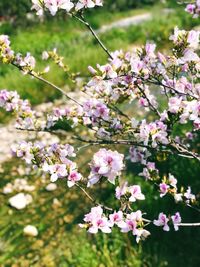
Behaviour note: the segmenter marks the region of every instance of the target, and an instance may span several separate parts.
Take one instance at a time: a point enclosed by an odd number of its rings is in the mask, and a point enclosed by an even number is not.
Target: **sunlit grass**
[[[73,72],[80,72],[80,76],[89,76],[87,68],[89,64],[95,67],[96,63],[102,64],[106,62],[107,56],[98,45],[96,41],[88,34],[82,33],[86,30],[79,22],[71,20],[64,22],[58,21],[50,21],[39,24],[35,27],[31,27],[26,29],[16,29],[11,35],[12,44],[15,51],[25,54],[27,51],[32,53],[38,61],[38,68],[40,69],[49,63],[41,63],[41,53],[45,50],[50,50],[57,46],[59,55],[64,56],[66,64],[68,64]],[[159,48],[169,47],[169,36],[172,32],[175,25],[188,28],[198,23],[187,19],[187,15],[182,16],[180,12],[167,15],[158,15],[150,21],[137,26],[132,26],[125,28],[113,29],[100,35],[106,46],[112,51],[123,48],[125,50],[135,45],[142,45],[147,41],[156,42]],[[22,97],[30,99],[34,105],[45,101],[50,101],[61,95],[51,89],[46,85],[41,83],[28,77],[22,76],[19,71],[10,66],[2,66],[0,72],[0,88],[7,88],[11,90],[16,90],[20,93]],[[50,63],[51,71],[45,76],[59,86],[69,85],[73,87],[58,68]],[[100,15],[101,23],[106,23]]]

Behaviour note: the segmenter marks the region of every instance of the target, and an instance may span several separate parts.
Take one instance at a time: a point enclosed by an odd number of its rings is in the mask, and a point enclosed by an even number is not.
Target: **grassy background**
[[[19,27],[16,28],[3,25],[0,28],[0,32],[9,34],[12,42],[12,46],[14,50],[24,54],[28,51],[32,53],[38,61],[39,70],[45,65],[41,61],[41,55],[43,50],[50,50],[56,47],[60,55],[64,56],[66,64],[68,64],[73,72],[81,72],[81,75],[86,76],[88,75],[87,65],[91,65],[95,66],[97,63],[102,64],[106,62],[106,55],[91,36],[90,34],[84,34],[85,30],[84,26],[70,18],[65,21],[53,19],[43,23],[30,26],[25,28]],[[153,12],[153,19],[138,26],[131,26],[127,28],[116,28],[100,35],[101,38],[110,51],[123,48],[125,50],[130,49],[136,45],[141,45],[148,41],[155,41],[160,49],[165,49],[169,47],[169,36],[172,32],[175,24],[180,27],[189,28],[198,25],[198,20],[193,20],[180,9],[170,14],[162,14],[160,5],[150,9],[142,9],[125,12],[117,13],[101,12],[94,16],[88,14],[88,19],[97,29],[102,25],[126,16],[129,16],[146,12]],[[20,93],[22,97],[30,99],[33,104],[37,104],[46,101],[51,101],[60,95],[46,85],[34,80],[27,76],[22,77],[19,72],[12,67],[6,65],[1,67],[0,72],[0,88],[7,88],[11,90],[16,90]],[[63,74],[55,65],[51,64],[51,72],[45,76],[50,80],[60,86],[64,86],[70,83]]]
[[[110,235],[101,234],[92,236],[79,229],[76,224],[81,221],[84,213],[88,212],[91,205],[83,196],[74,189],[69,191],[63,181],[59,181],[57,190],[52,193],[48,192],[44,189],[46,182],[42,184],[41,173],[34,172],[30,175],[23,174],[19,171],[22,165],[20,161],[13,161],[3,164],[0,176],[0,189],[9,182],[20,177],[27,179],[29,183],[36,185],[36,190],[32,194],[35,201],[23,211],[17,211],[9,207],[7,198],[11,197],[0,194],[0,266],[25,267],[33,266],[40,267],[66,267],[117,267],[137,267],[142,266],[157,267],[170,266],[200,267],[199,250],[200,233],[199,229],[185,228],[177,233],[165,233],[160,229],[151,228],[152,236],[144,243],[136,245],[134,236],[123,234],[116,230]],[[26,27],[14,27],[7,24],[0,26],[0,32],[10,35],[14,50],[24,53],[30,52],[39,60],[38,69],[46,65],[40,60],[42,51],[57,47],[60,54],[65,57],[65,61],[74,72],[80,71],[83,76],[88,76],[87,65],[104,64],[107,57],[90,35],[85,34],[85,28],[73,19],[59,20],[54,18],[40,23],[33,23]],[[156,42],[161,50],[165,50],[170,47],[169,36],[172,32],[175,25],[188,29],[198,25],[198,20],[193,20],[178,7],[173,13],[164,16],[161,11],[163,7],[159,5],[152,8],[148,8],[112,13],[107,11],[95,13],[90,12],[87,16],[92,25],[97,29],[101,26],[121,18],[147,12],[153,12],[153,20],[140,25],[111,30],[100,35],[102,39],[110,51],[123,48],[127,50],[137,45],[144,44],[147,40]],[[18,71],[9,66],[0,65],[0,87],[18,91],[22,97],[27,98],[34,104],[51,101],[61,95],[47,86],[26,76],[22,76]],[[186,209],[180,205],[173,207],[173,202],[171,198],[159,199],[155,189],[150,185],[142,183],[142,187],[147,196],[147,200],[139,206],[134,205],[134,209],[145,207],[150,218],[156,217],[161,210],[171,213],[177,210],[182,211],[185,220],[199,221],[199,214],[190,209]],[[199,182],[197,178],[200,172],[199,168],[195,163],[171,157],[167,162],[159,163],[162,171],[169,170],[180,178],[180,183],[186,186],[189,182],[194,189],[194,193],[198,193]],[[71,85],[62,72],[51,63],[51,72],[45,77],[62,87]],[[113,203],[113,188],[111,184],[107,190],[104,184],[91,193],[107,203]],[[37,238],[30,238],[23,236],[23,227],[28,224],[36,225],[40,233]],[[141,179],[136,174],[139,170],[137,165],[132,164],[128,165],[127,179],[133,182],[141,183]],[[0,112],[0,122],[5,123],[7,118],[3,112]],[[86,162],[81,157],[80,161],[86,168]]]

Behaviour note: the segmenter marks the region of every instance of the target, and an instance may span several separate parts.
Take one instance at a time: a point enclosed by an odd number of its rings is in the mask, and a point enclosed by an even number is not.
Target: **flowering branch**
[[[40,73],[35,71],[35,58],[28,53],[24,56],[12,50],[8,36],[0,35],[0,61],[5,64],[10,64],[27,74],[43,82],[57,90],[73,102],[65,104],[41,115],[34,111],[27,100],[22,100],[16,92],[4,90],[0,91],[0,107],[17,115],[17,128],[22,130],[55,132],[53,128],[61,122],[70,126],[73,131],[73,139],[88,144],[76,149],[71,145],[54,143],[49,145],[39,142],[22,142],[12,147],[13,155],[23,160],[34,168],[39,168],[50,177],[51,182],[55,182],[59,179],[65,179],[69,188],[75,186],[81,190],[94,206],[84,218],[84,224],[79,225],[92,233],[96,233],[100,230],[105,233],[111,233],[112,227],[117,226],[123,233],[130,232],[135,236],[137,242],[147,237],[150,233],[146,228],[150,223],[163,228],[164,232],[170,230],[170,223],[177,232],[179,226],[200,226],[200,223],[182,223],[182,219],[178,211],[172,216],[161,212],[156,220],[147,220],[141,210],[133,211],[131,204],[137,201],[144,201],[145,197],[140,186],[121,182],[121,177],[125,169],[127,159],[144,167],[138,175],[153,183],[161,198],[168,194],[172,196],[176,202],[182,202],[187,206],[199,211],[198,195],[193,194],[190,185],[186,189],[177,185],[178,181],[171,173],[162,174],[157,167],[156,158],[160,156],[167,160],[170,154],[176,154],[181,157],[192,158],[200,161],[199,150],[196,142],[199,136],[200,124],[200,88],[199,81],[200,59],[198,53],[200,31],[179,30],[176,26],[170,39],[173,43],[171,54],[167,55],[157,52],[155,44],[148,43],[144,46],[131,52],[116,51],[111,53],[104,45],[91,26],[85,19],[83,13],[85,9],[103,5],[101,0],[80,1],[62,0],[32,0],[34,9],[38,15],[42,15],[44,11],[49,11],[53,16],[62,9],[86,26],[90,31],[95,39],[108,56],[107,64],[103,65],[97,64],[96,69],[91,66],[87,67],[92,77],[84,86],[84,98],[79,101],[71,97],[61,88],[41,76],[49,70],[47,69]],[[98,202],[87,192],[86,188],[105,181],[115,186],[115,196],[119,203],[119,210],[117,211]],[[89,164],[89,173],[85,176],[81,173],[75,160],[80,150],[89,146],[104,146],[94,153]],[[75,76],[68,73],[69,69],[55,50],[51,51],[44,51],[42,55],[43,60],[50,58],[71,78]],[[117,146],[121,151],[123,146],[129,146],[128,156],[115,150],[107,149],[106,146]],[[199,12],[197,0],[188,10],[196,16]],[[176,133],[177,126],[181,129],[178,137]],[[87,135],[87,139],[82,137]]]
[[[81,105],[78,101],[72,98],[61,88],[51,82],[40,76],[35,72],[32,70],[28,70],[26,74],[28,74],[33,77],[43,82],[44,83],[45,83],[55,89],[59,91],[70,100],[74,102],[78,105]],[[14,62],[10,63],[15,67],[22,71],[24,71],[23,67],[22,67],[18,65]]]
[[[98,43],[101,47],[106,53],[109,57],[109,58],[113,59],[113,58],[110,52],[103,43],[93,29],[89,23],[87,22],[82,14],[80,14],[80,17],[74,14],[72,14],[72,16],[85,25],[90,31]]]

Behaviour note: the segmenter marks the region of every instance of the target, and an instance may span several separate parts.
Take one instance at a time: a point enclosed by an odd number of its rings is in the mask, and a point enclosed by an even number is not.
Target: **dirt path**
[[[122,19],[116,21],[107,25],[103,25],[103,26],[95,32],[99,33],[103,33],[110,30],[114,28],[124,28],[128,27],[132,25],[138,25],[148,21],[152,19],[153,19],[154,15],[152,14],[154,13],[148,12],[142,14],[136,15]],[[173,12],[173,10],[171,9],[166,8],[159,11],[161,12],[161,13],[166,15]]]
[[[145,13],[143,14],[137,15],[130,17],[124,18],[107,25],[103,25],[98,31],[97,29],[97,33],[103,33],[110,30],[114,28],[123,28],[128,27],[132,25],[137,25],[149,20],[151,20],[153,16],[152,15],[151,13]]]

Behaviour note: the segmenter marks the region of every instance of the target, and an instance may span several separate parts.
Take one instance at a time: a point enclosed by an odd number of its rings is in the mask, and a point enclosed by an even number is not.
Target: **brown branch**
[[[187,158],[188,156],[198,160],[199,162],[200,160],[200,156],[197,154],[193,152],[188,150],[187,148],[180,144],[179,144],[173,140],[172,141],[170,145],[171,147],[176,149],[177,151],[181,153],[181,155],[186,155]]]
[[[156,148],[146,145],[142,144],[143,143],[138,143],[134,141],[126,140],[87,140],[76,136],[74,138],[82,142],[87,143],[93,145],[131,145],[139,147],[141,147],[153,150],[158,150],[156,146]],[[189,158],[193,158],[198,160],[199,162],[200,160],[199,156],[194,153],[189,151],[186,149],[184,149],[184,150],[178,147],[181,146],[175,143],[172,143],[166,146],[175,148],[178,153],[176,154],[179,156]],[[161,151],[169,153],[174,153],[170,150],[164,149],[161,148],[161,144],[159,147]]]
[[[71,97],[61,88],[57,86],[51,82],[47,80],[42,77],[37,75],[38,74],[33,71],[29,71],[26,73],[33,77],[45,83],[55,89],[59,91],[70,100],[76,103],[77,105],[82,106],[79,102]],[[24,71],[22,67],[19,66],[13,62],[11,64],[15,67],[22,71]]]
[[[86,195],[88,199],[96,205],[100,206],[107,210],[112,211],[113,211],[113,209],[102,204],[97,202],[96,200],[92,198],[82,186],[77,183],[74,184],[78,187],[78,188],[82,190],[82,192]]]

